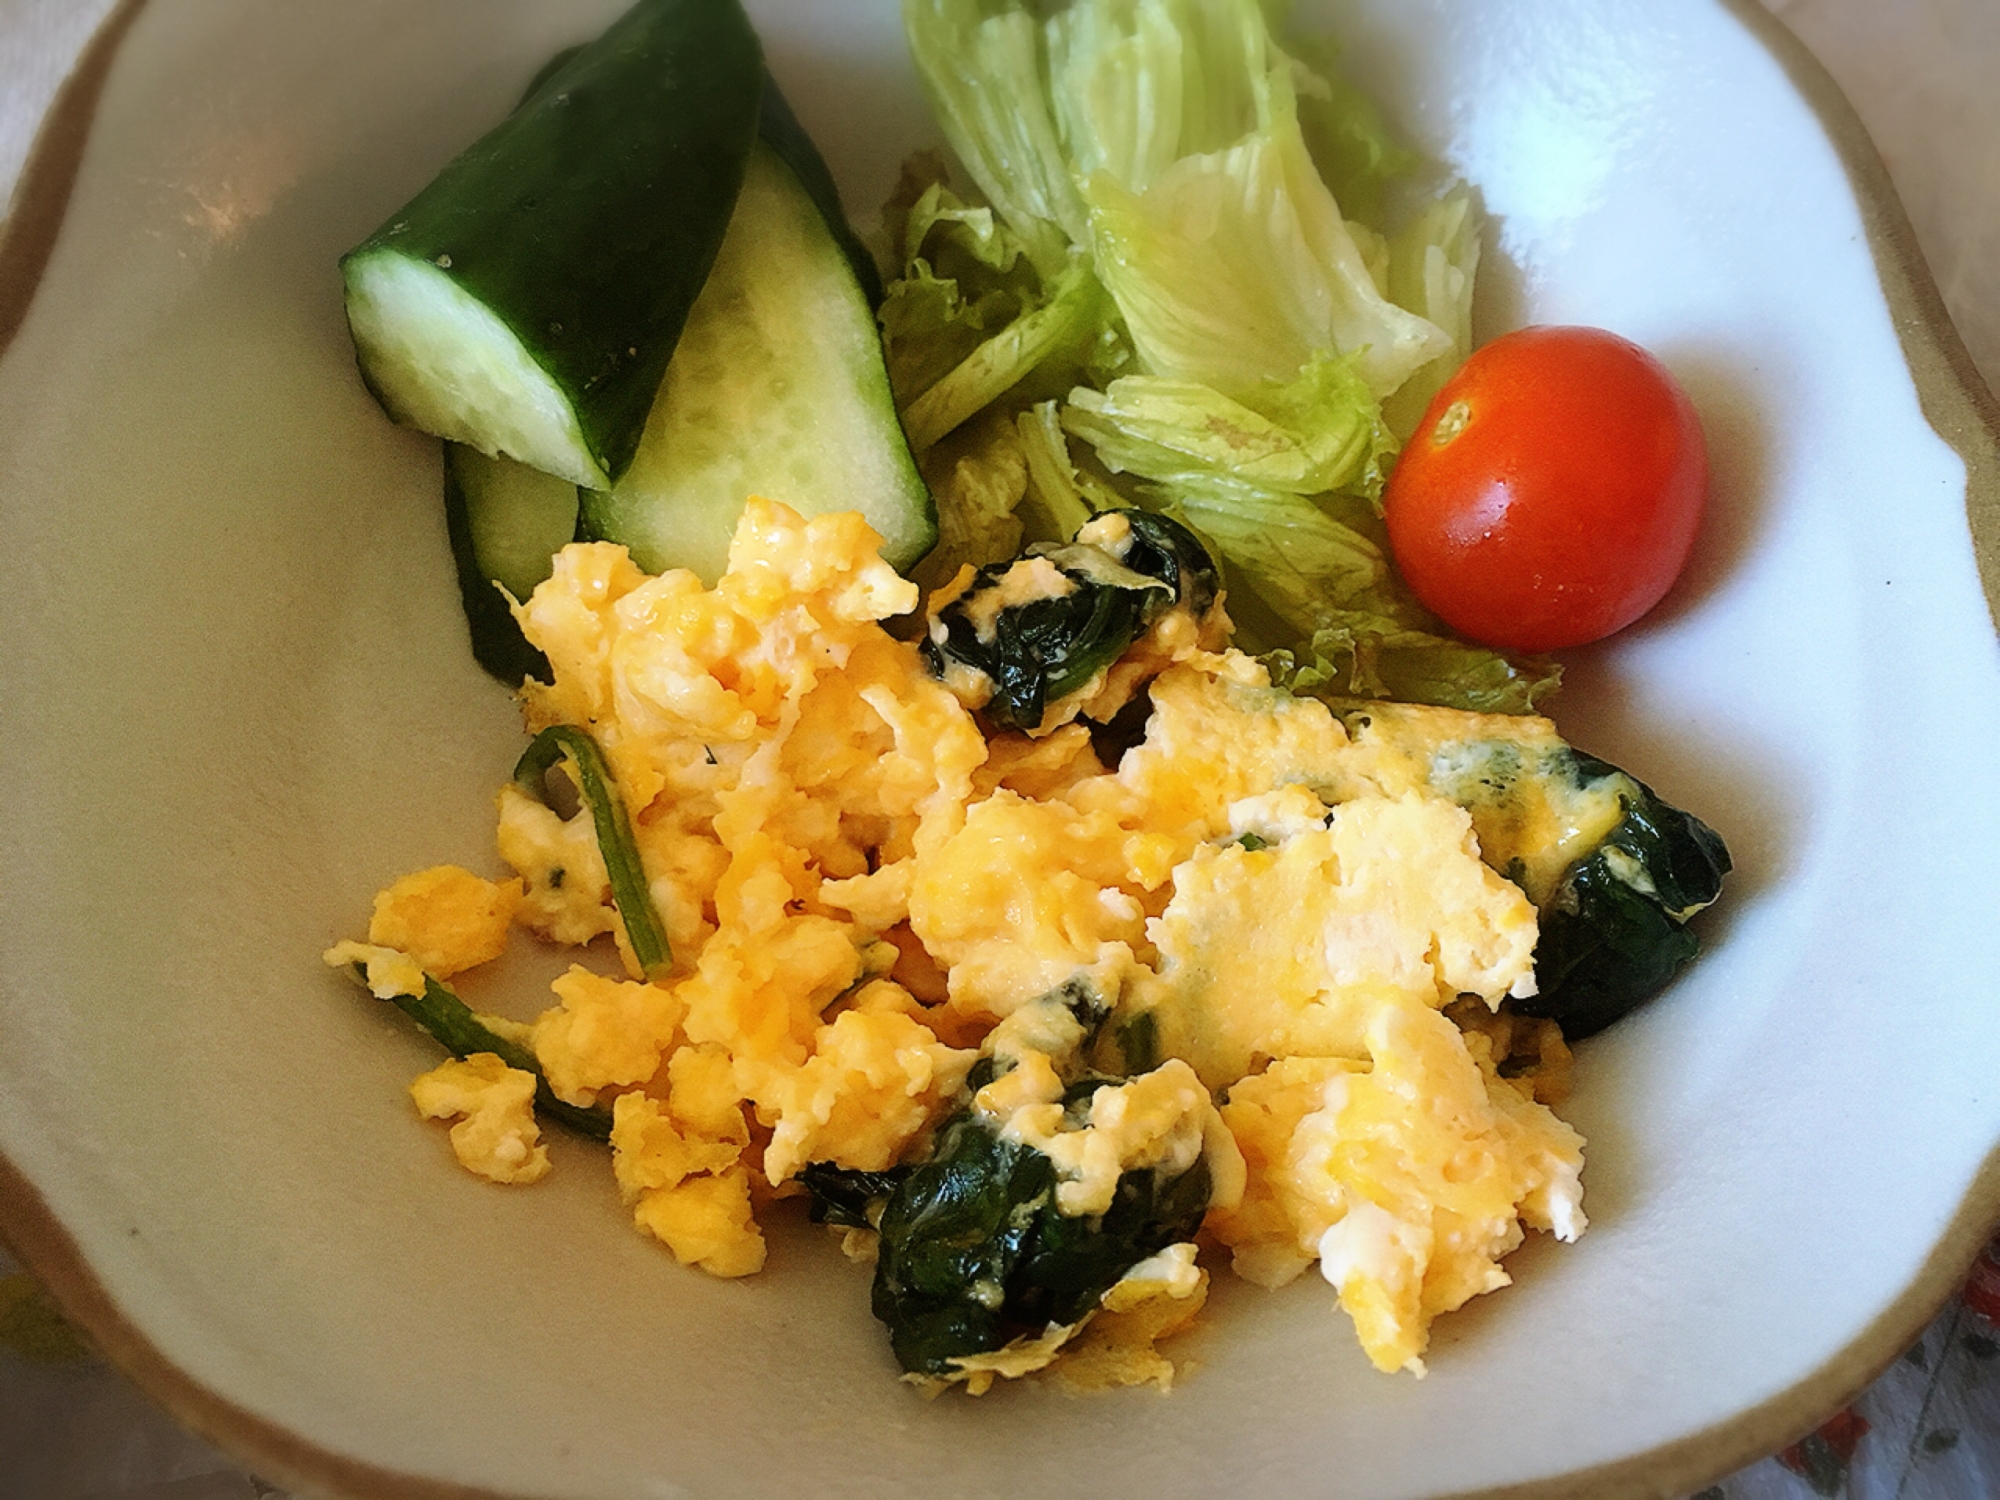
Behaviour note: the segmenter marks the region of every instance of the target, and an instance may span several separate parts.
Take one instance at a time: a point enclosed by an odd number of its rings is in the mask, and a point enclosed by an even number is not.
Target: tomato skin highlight
[[[1497,648],[1538,652],[1591,643],[1635,622],[1663,598],[1687,562],[1706,502],[1709,474],[1706,442],[1691,400],[1661,363],[1638,345],[1601,329],[1534,326],[1507,334],[1476,351],[1438,394],[1400,457],[1384,492],[1385,521],[1396,563],[1420,601],[1464,637]]]

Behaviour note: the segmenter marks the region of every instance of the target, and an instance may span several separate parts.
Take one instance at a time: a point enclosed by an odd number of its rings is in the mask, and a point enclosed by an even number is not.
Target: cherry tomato
[[[1706,500],[1709,462],[1699,419],[1686,394],[1658,360],[1635,344],[1601,329],[1535,326],[1500,337],[1475,352],[1438,394],[1397,463],[1385,490],[1385,518],[1395,560],[1420,601],[1462,635],[1493,647],[1541,652],[1596,641],[1637,620],[1661,600],[1687,561]]]

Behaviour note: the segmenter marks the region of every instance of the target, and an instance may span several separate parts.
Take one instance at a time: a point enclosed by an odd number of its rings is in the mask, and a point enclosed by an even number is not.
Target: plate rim
[[[1925,421],[1965,464],[1965,511],[1989,619],[2000,633],[2000,402],[1988,387],[1950,316],[1883,159],[1854,108],[1826,68],[1787,25],[1758,0],[1713,0],[1774,58],[1836,152],[1861,215],[1871,257]],[[1687,1491],[1781,1450],[1871,1384],[1916,1338],[1960,1285],[2000,1222],[2000,1143],[1993,1144],[1923,1264],[1890,1304],[1818,1368],[1781,1392],[1697,1432],[1607,1463],[1521,1483],[1459,1491],[1437,1500],[1554,1500],[1558,1496],[1635,1497]],[[0,1149],[0,1243],[35,1276],[101,1355],[186,1426],[276,1482],[366,1500],[525,1500],[519,1495],[386,1468],[324,1447],[235,1403],[182,1370],[127,1315],[29,1177]],[[54,252],[106,84],[124,42],[148,0],[116,0],[81,51],[35,133],[0,230],[0,358],[25,321]]]

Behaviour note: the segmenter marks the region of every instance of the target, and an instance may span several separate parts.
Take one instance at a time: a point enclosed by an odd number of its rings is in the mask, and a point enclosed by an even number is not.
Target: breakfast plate
[[[1483,332],[1536,321],[1600,323],[1655,349],[1694,395],[1715,453],[1715,496],[1693,566],[1659,614],[1610,643],[1574,653],[1555,715],[1567,735],[1715,822],[1738,859],[1725,903],[1702,919],[1708,953],[1664,998],[1581,1048],[1572,1117],[1590,1142],[1590,1235],[1561,1253],[1533,1242],[1508,1262],[1518,1285],[1440,1324],[1425,1379],[1377,1376],[1335,1321],[1326,1287],[1219,1285],[1180,1386],[1075,1399],[1038,1387],[925,1403],[895,1381],[855,1272],[800,1222],[774,1234],[769,1270],[740,1284],[687,1273],[638,1236],[574,1141],[535,1194],[503,1194],[454,1171],[402,1100],[429,1049],[317,962],[390,877],[440,858],[489,865],[490,789],[519,751],[518,715],[464,648],[431,442],[386,424],[354,375],[334,262],[509,104],[548,54],[599,29],[617,7],[472,0],[296,6],[190,0],[120,8],[45,135],[0,258],[1,759],[16,790],[0,838],[0,1228],[98,1342],[176,1412],[275,1478],[334,1494],[640,1497],[883,1493],[1177,1495],[1663,1494],[1695,1485],[1795,1436],[1894,1357],[1943,1297],[2000,1211],[2000,1034],[1982,984],[2000,961],[2000,799],[1989,766],[2000,731],[2000,437],[1864,140],[1822,76],[1760,11],[1703,0],[1301,3],[1411,135],[1478,185],[1495,225]],[[887,0],[763,0],[750,6],[775,71],[865,227],[909,150],[938,143]]]

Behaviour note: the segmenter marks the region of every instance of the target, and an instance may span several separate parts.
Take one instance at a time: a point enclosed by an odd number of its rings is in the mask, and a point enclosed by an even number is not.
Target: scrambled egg
[[[495,883],[450,868],[410,876],[379,897],[369,945],[343,944],[328,959],[365,966],[381,994],[416,966],[442,977],[495,957],[512,922],[555,944],[616,943],[624,977],[573,966],[526,1035],[550,1089],[566,1103],[610,1107],[614,1177],[639,1229],[714,1275],[748,1275],[765,1261],[758,1215],[812,1162],[877,1172],[921,1155],[982,1053],[1014,1063],[970,1101],[1000,1132],[1056,1162],[1062,1214],[1102,1213],[1122,1170],[1207,1160],[1216,1185],[1202,1233],[1249,1279],[1276,1286],[1317,1262],[1377,1366],[1419,1372],[1431,1319],[1508,1280],[1500,1262],[1531,1227],[1572,1239],[1581,1229],[1581,1139],[1546,1107],[1568,1058],[1551,1024],[1516,1038],[1502,999],[1534,994],[1535,905],[1573,846],[1601,836],[1602,806],[1533,810],[1559,838],[1442,793],[1396,737],[1421,710],[1389,710],[1351,735],[1323,704],[1272,690],[1257,664],[1225,647],[1226,621],[1170,618],[1092,694],[1127,699],[1151,676],[1145,740],[1106,767],[1085,725],[1055,714],[1033,735],[984,733],[969,706],[880,622],[915,609],[918,591],[878,559],[877,539],[856,514],[811,519],[753,500],[714,590],[685,571],[646,577],[612,544],[569,546],[517,616],[554,671],[522,694],[529,728],[586,727],[615,776],[674,955],[673,973],[649,984],[631,959],[587,808],[567,818],[510,784],[498,794],[498,849],[516,878]],[[1152,1343],[1191,1319],[1208,1285],[1188,1245],[1136,1266],[1090,1322],[963,1362],[972,1388],[1063,1358],[1080,1384],[1172,1378]],[[530,1107],[536,1079],[488,1054],[435,1068],[412,1089],[422,1114],[448,1119],[458,1160],[497,1182],[531,1182],[549,1170]],[[1110,1006],[1110,1033],[1151,1040],[1164,1064],[1094,1095],[1083,1123],[1064,1123],[1063,1084],[1047,1060],[1080,1042],[1051,993],[1079,984]],[[1502,1076],[1500,1063],[1532,1044],[1525,1076]]]

